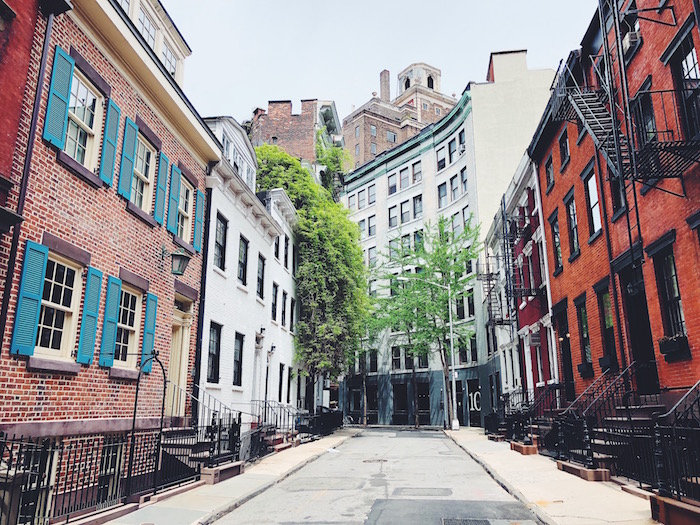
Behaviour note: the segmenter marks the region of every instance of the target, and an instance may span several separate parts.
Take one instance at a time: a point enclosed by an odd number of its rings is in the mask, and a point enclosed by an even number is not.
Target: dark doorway
[[[376,384],[371,385],[369,383],[366,388],[367,390],[367,424],[378,424],[378,388]]]
[[[407,384],[393,384],[393,407],[392,424],[397,425],[404,425],[408,424]]]
[[[576,397],[574,381],[572,357],[571,356],[570,337],[567,313],[564,311],[555,317],[557,331],[557,335],[559,343],[559,349],[562,360],[562,364],[565,386],[566,400],[573,401]]]
[[[457,416],[460,426],[464,426],[464,407],[463,398],[464,394],[463,381],[456,381],[456,390]]]
[[[421,382],[417,384],[418,409],[419,421],[420,425],[430,425],[430,411],[429,382]]]
[[[655,359],[653,342],[650,325],[646,294],[640,269],[628,268],[620,273],[620,279],[623,296],[632,355],[633,359],[636,363],[635,377],[639,394],[653,394],[659,392],[659,382]]]
[[[314,414],[315,412],[315,408],[314,404],[315,400],[315,396],[314,387],[315,383],[311,377],[306,377],[304,407],[309,413]]]

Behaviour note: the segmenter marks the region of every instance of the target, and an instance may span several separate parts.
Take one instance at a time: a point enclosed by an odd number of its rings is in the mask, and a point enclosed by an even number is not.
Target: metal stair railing
[[[654,418],[654,452],[659,496],[672,498],[700,504],[700,380],[668,411]]]
[[[529,431],[530,439],[534,441],[535,434],[537,437],[537,447],[542,449],[545,445],[545,439],[540,425],[546,421],[550,426],[555,417],[554,411],[564,408],[565,398],[564,394],[565,390],[565,383],[553,383],[547,385],[537,392],[533,402],[528,408],[527,413],[527,423],[529,426]],[[537,432],[534,431],[535,424],[537,424]]]

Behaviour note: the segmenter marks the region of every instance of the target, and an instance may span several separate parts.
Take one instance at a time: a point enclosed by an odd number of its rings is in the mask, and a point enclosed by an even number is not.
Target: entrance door
[[[631,268],[620,273],[621,286],[624,300],[633,359],[637,364],[635,375],[637,389],[640,394],[653,394],[659,392],[659,382],[655,358],[644,284],[641,274],[641,270],[635,270]]]
[[[167,375],[168,383],[167,389],[166,414],[175,417],[184,417],[187,404],[187,382],[189,358],[190,334],[192,319],[192,302],[185,300],[176,300],[173,318],[171,344]]]
[[[568,318],[566,312],[563,312],[556,317],[557,332],[559,343],[560,354],[562,359],[562,364],[564,377],[566,398],[569,401],[573,401],[576,396],[574,383],[573,366],[571,354],[570,340],[570,336],[568,324]]]
[[[408,415],[407,384],[393,384],[393,409],[392,424],[399,425],[404,425],[408,424]]]
[[[463,382],[458,380],[456,383],[456,398],[457,406],[456,408],[457,416],[460,426],[464,426],[464,408],[463,397],[464,395]]]
[[[430,407],[429,384],[426,380],[426,382],[419,382],[417,385],[418,408],[419,422],[422,425],[426,425],[430,424]]]

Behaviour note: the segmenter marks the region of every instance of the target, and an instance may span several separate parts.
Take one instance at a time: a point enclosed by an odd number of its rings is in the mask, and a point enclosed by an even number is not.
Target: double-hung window
[[[139,336],[142,300],[141,294],[133,289],[129,288],[122,284],[119,310],[117,324],[117,331],[115,348],[114,353],[114,366],[134,368],[136,365],[136,359],[138,352]]]
[[[458,198],[459,194],[459,189],[458,178],[456,174],[455,176],[451,177],[450,182],[451,198],[453,202]]]
[[[604,348],[605,355],[612,356],[616,356],[616,350],[612,310],[609,289],[606,285],[604,289],[599,291],[597,297],[600,317],[600,321],[603,338]]]
[[[664,335],[670,337],[687,334],[686,328],[674,256],[672,245],[657,253],[653,257],[657,281],[657,285],[659,292],[661,301],[662,317],[664,328]]]
[[[367,192],[367,199],[368,205],[374,204],[376,201],[376,186],[377,185],[373,184],[368,187]]]
[[[148,45],[153,49],[155,48],[156,28],[151,18],[141,6],[137,23],[137,27],[139,31],[145,40]]]
[[[354,211],[355,210],[355,206],[356,198],[355,194],[348,196],[348,208],[350,211]]]
[[[296,308],[296,301],[293,297],[290,300],[290,318],[289,329],[292,330],[294,329],[295,316]]]
[[[209,339],[208,359],[207,376],[207,382],[212,383],[219,383],[220,367],[220,355],[221,333],[222,326],[214,322],[211,321]]]
[[[700,67],[692,35],[689,35],[682,41],[672,59],[671,67],[677,87],[680,91],[681,119],[685,127],[686,140],[697,139],[700,135]]]
[[[448,143],[449,157],[449,163],[452,163],[454,160],[456,152],[456,141],[457,140],[453,139]]]
[[[573,193],[570,193],[565,201],[565,204],[567,212],[567,221],[569,242],[570,254],[570,259],[575,257],[579,253],[580,249],[577,221],[576,208]]]
[[[462,193],[465,194],[467,193],[468,185],[467,169],[465,166],[460,172],[461,183],[462,189]]]
[[[234,355],[233,378],[233,386],[242,386],[242,355],[244,343],[244,335],[236,332],[235,336],[234,347]]]
[[[409,200],[405,201],[400,204],[400,208],[401,222],[402,224],[407,222],[410,221],[410,215]]]
[[[65,153],[82,165],[91,170],[96,166],[99,147],[99,134],[102,124],[102,109],[104,100],[99,91],[74,67],[68,110],[68,119],[64,149]]]
[[[76,340],[78,310],[82,291],[82,269],[65,259],[56,257],[51,253],[46,264],[35,352],[57,358],[69,359]]]
[[[360,237],[361,239],[365,239],[367,235],[366,234],[366,223],[365,219],[363,219],[358,222],[358,224],[360,231]]]
[[[257,277],[257,287],[256,292],[258,297],[262,299],[264,298],[264,288],[265,266],[266,262],[265,257],[259,254],[258,262]]]
[[[130,201],[146,213],[150,215],[153,196],[152,196],[155,167],[155,149],[139,134],[137,138],[134,162],[134,167],[130,197]]]
[[[416,183],[421,181],[422,179],[421,162],[420,160],[412,165],[412,179],[413,183]]]
[[[589,235],[592,236],[596,233],[601,230],[602,226],[599,198],[597,188],[597,183],[594,170],[592,168],[584,179],[584,183],[586,191],[586,196],[588,209]]]
[[[546,161],[545,166],[546,190],[549,191],[554,184],[554,172],[553,163],[551,155]]]
[[[376,265],[376,261],[377,255],[376,247],[372,247],[368,248],[368,267],[372,267]]]
[[[389,208],[389,228],[396,227],[398,224],[397,206],[393,206]]]
[[[287,304],[287,292],[283,291],[282,294],[282,301],[281,320],[281,324],[283,327],[286,326],[286,322],[287,310],[286,306]]]
[[[400,170],[400,189],[403,189],[408,187],[409,183],[409,171],[408,167],[407,167]]]
[[[401,348],[397,346],[393,347],[392,348],[392,370],[397,370],[401,369]]]
[[[162,58],[162,62],[168,72],[171,76],[175,76],[177,67],[177,58],[175,54],[172,50],[170,46],[165,42],[163,43]]]
[[[387,141],[390,143],[396,143],[397,137],[396,133],[391,131],[387,131]]]
[[[377,216],[373,215],[369,217],[368,217],[367,221],[368,227],[368,236],[371,237],[375,235],[376,235],[376,217]]]
[[[445,168],[446,164],[445,152],[445,148],[444,147],[437,150],[436,154],[437,162],[437,170],[439,171]]]
[[[391,195],[397,192],[397,177],[396,173],[395,173],[388,176],[388,194]]]
[[[565,129],[559,137],[558,142],[559,146],[560,160],[561,170],[565,167],[568,162],[570,157],[570,153],[568,137],[568,131]]]
[[[248,240],[241,236],[239,243],[238,275],[238,279],[243,285],[247,285],[247,272],[248,252],[249,244]]]
[[[217,214],[214,250],[214,265],[221,270],[225,270],[226,244],[228,222],[219,212]]]
[[[366,203],[366,190],[362,189],[364,190],[360,190],[357,194],[357,203],[358,209],[362,209],[365,207]]]
[[[442,208],[447,205],[447,188],[446,183],[443,183],[438,186],[438,208]]]
[[[283,263],[285,268],[289,268],[289,249],[290,241],[289,237],[285,234],[284,241],[284,258]]]
[[[277,322],[277,306],[278,292],[278,288],[279,288],[277,283],[273,283],[272,288],[272,293],[271,310],[272,320]]]
[[[414,218],[419,219],[417,218],[422,218],[423,214],[422,195],[418,195],[413,197],[413,210]]]
[[[194,190],[188,181],[182,176],[180,183],[180,194],[178,204],[177,227],[177,235],[180,239],[189,240],[192,235],[192,227],[193,217],[192,213],[193,203],[193,198]]]
[[[560,233],[558,218],[555,212],[549,219],[550,224],[553,248],[554,272],[556,275],[561,271],[563,263],[562,259],[562,255]]]
[[[587,311],[584,298],[584,300],[577,305],[577,315],[579,327],[579,333],[582,363],[590,365],[592,364],[591,348],[589,335]]]

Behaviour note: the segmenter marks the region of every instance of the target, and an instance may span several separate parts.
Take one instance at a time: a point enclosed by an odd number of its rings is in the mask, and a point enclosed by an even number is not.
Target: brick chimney
[[[382,101],[389,102],[390,100],[390,75],[389,71],[385,69],[380,74],[380,98]]]

